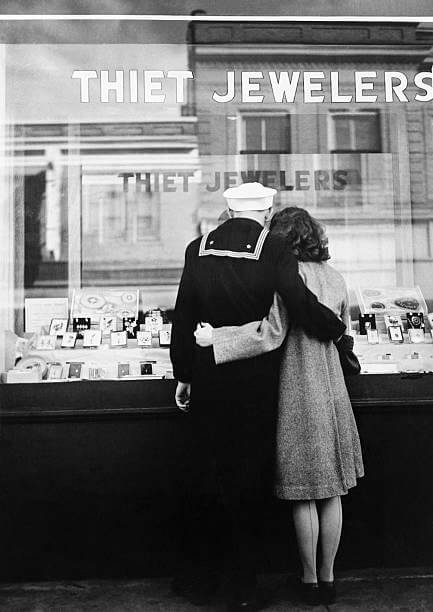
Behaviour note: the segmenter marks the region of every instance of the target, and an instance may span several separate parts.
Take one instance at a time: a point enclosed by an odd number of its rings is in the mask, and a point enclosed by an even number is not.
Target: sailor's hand
[[[191,383],[178,382],[175,394],[175,400],[177,407],[184,411],[184,412],[188,412],[190,403]]]
[[[194,335],[196,339],[196,343],[201,347],[208,347],[213,345],[213,339],[212,334],[214,328],[208,323],[200,323],[196,328]]]

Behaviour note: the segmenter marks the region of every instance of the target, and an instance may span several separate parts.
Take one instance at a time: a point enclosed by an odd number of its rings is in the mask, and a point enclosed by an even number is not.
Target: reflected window
[[[333,154],[333,173],[344,172],[348,186],[346,192],[350,197],[350,205],[362,208],[374,205],[375,199],[381,188],[376,176],[374,156],[365,155],[383,153],[380,115],[378,111],[362,110],[352,112],[342,110],[337,112],[331,111],[328,120],[328,140],[329,152]],[[369,184],[369,190],[364,189]]]
[[[379,113],[375,111],[340,112],[331,112],[330,118],[331,122],[330,145],[330,152],[335,153],[345,153],[355,151],[359,153],[377,153],[382,152]]]
[[[101,247],[106,246],[110,249],[127,244],[134,244],[141,240],[159,240],[160,216],[160,194],[146,191],[140,180],[136,180],[134,174],[130,173],[132,177],[124,175],[86,175],[83,180],[83,233],[85,238],[94,238]]]
[[[136,198],[136,204],[137,208],[136,213],[136,241],[143,241],[151,239],[159,239],[160,219],[160,193],[139,193]]]
[[[242,116],[242,142],[240,154],[263,153],[290,153],[290,129],[289,116],[286,114],[261,113],[263,114],[250,114]]]
[[[243,158],[241,164],[242,169],[251,173],[252,180],[257,180],[268,186],[274,187],[273,179],[268,180],[266,174],[262,175],[260,171],[265,167],[271,167],[275,173],[282,169],[280,162],[281,155],[291,153],[290,138],[290,116],[284,113],[261,112],[263,113],[250,113],[242,115],[241,132],[239,151]],[[280,198],[279,193],[273,203],[278,206]]]
[[[18,234],[15,243],[16,277],[18,283],[24,287],[25,297],[39,297],[44,295],[47,290],[59,290],[67,286],[68,278],[68,225],[66,205],[64,194],[64,176],[61,164],[54,166],[50,161],[45,168],[35,167],[26,167],[23,173],[15,175],[15,211],[23,231]]]
[[[15,280],[17,303],[28,297],[62,296],[82,287],[146,287],[142,295],[147,309],[158,306],[168,308],[173,306],[184,261],[185,247],[196,235],[200,180],[195,118],[127,123],[117,122],[44,125],[25,124],[17,126],[8,145],[14,156],[15,256]],[[19,320],[16,329],[23,329],[23,321]]]

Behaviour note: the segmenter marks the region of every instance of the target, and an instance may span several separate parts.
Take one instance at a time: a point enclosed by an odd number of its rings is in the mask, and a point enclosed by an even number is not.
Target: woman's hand
[[[208,347],[213,345],[213,341],[212,334],[214,328],[208,323],[202,323],[198,324],[194,333],[196,339],[196,343],[201,347]]]

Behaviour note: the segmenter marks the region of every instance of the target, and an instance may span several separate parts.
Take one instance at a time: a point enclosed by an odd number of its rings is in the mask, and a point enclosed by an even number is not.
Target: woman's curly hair
[[[309,261],[318,262],[330,259],[328,248],[328,241],[323,226],[304,209],[297,207],[287,207],[278,212],[272,217],[270,225],[270,230],[274,233],[284,236],[287,240],[293,253],[299,261]]]

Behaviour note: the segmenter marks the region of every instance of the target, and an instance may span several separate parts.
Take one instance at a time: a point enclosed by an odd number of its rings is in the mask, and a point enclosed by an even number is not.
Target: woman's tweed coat
[[[363,476],[363,463],[359,438],[336,347],[332,342],[322,342],[307,336],[303,330],[296,325],[292,325],[283,350],[280,373],[276,474],[275,491],[279,498],[293,500],[319,499],[347,493],[348,489],[356,485],[356,478]],[[242,326],[215,329],[213,336],[216,363],[251,357],[261,352],[278,348],[287,328],[287,316],[282,301],[277,296],[267,319]],[[343,276],[325,262],[300,262],[299,271],[309,289],[316,294],[319,300],[342,318],[348,328],[350,324],[347,289]]]
[[[356,479],[364,474],[362,456],[358,432],[335,345],[331,342],[322,342],[307,336],[300,327],[292,326],[283,352],[280,373],[279,404],[277,434],[276,493],[279,498],[295,500],[317,499],[346,494],[348,489],[356,485]],[[321,302],[340,315],[348,328],[350,324],[347,289],[343,276],[327,263],[300,262],[299,269],[305,283]]]

